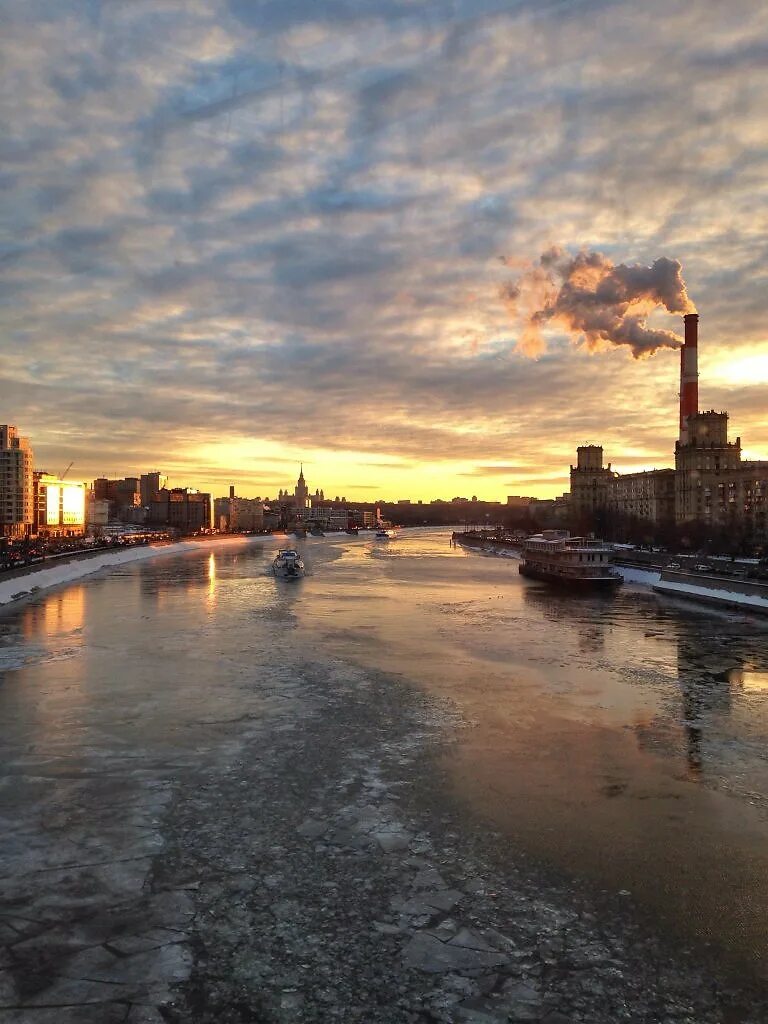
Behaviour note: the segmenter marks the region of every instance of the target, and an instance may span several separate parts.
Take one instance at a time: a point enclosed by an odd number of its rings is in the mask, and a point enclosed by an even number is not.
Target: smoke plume
[[[673,332],[649,327],[646,320],[655,309],[664,308],[669,312],[681,314],[696,311],[688,296],[679,261],[663,257],[657,258],[651,266],[614,264],[602,253],[581,251],[575,257],[560,247],[554,247],[545,253],[517,279],[505,285],[501,294],[522,327],[518,349],[528,355],[537,356],[546,348],[541,330],[548,325],[564,327],[574,339],[594,351],[613,345],[627,345],[635,358],[653,354],[658,348],[679,346],[683,340]]]

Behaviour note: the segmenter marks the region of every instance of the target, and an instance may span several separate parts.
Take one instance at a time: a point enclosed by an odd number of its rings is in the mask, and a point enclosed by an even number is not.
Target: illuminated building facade
[[[34,517],[33,532],[40,537],[71,537],[82,536],[86,529],[86,484],[62,480],[51,474],[37,471],[34,475]]]
[[[0,425],[0,535],[12,539],[22,538],[28,534],[33,526],[34,518],[33,453],[27,438],[19,435],[15,426],[9,425]]]

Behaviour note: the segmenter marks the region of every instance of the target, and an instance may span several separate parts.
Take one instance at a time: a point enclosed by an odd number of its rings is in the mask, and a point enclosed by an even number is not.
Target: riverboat
[[[380,540],[388,540],[393,539],[397,536],[395,530],[381,527],[376,530],[375,537]]]
[[[305,566],[298,552],[294,549],[280,549],[272,563],[272,571],[275,576],[286,578],[299,578],[305,574]]]
[[[570,536],[567,531],[547,530],[522,542],[522,559],[518,569],[521,575],[536,579],[581,588],[609,589],[623,583],[621,575],[610,567],[614,554],[613,548],[601,540]]]

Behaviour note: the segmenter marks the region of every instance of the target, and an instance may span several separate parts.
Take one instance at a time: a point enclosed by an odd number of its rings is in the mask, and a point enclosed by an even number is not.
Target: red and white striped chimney
[[[698,324],[699,316],[695,312],[684,315],[684,345],[681,350],[680,401],[680,443],[685,445],[688,441],[688,430],[687,421],[689,416],[698,412],[698,363],[697,358],[698,336]]]

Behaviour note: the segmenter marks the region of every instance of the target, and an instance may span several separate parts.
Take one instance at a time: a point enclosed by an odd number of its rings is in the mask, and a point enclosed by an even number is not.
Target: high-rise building
[[[294,503],[297,508],[306,508],[309,504],[309,490],[304,477],[302,464],[300,474],[294,492]]]
[[[15,426],[9,425],[0,425],[0,535],[16,539],[26,536],[31,530],[34,520],[33,453],[28,439],[19,435]]]

